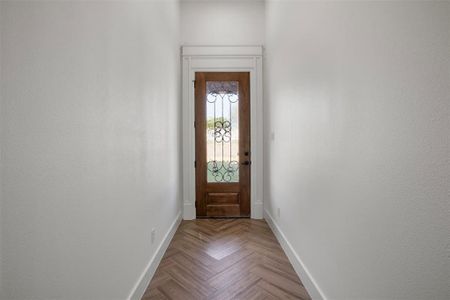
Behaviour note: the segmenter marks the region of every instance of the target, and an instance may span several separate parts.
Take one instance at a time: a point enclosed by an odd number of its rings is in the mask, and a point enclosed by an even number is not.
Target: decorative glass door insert
[[[219,183],[232,182],[239,182],[239,81],[206,81],[206,118],[207,124],[206,133],[207,149],[206,154],[207,158],[207,182],[215,182]]]

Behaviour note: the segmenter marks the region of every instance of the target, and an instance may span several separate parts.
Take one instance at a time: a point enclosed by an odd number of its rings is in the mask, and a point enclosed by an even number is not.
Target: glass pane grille
[[[207,182],[217,182],[221,183],[232,182],[239,182],[239,106],[239,81],[207,81],[206,84],[207,95],[206,100],[206,114],[207,126],[206,130],[207,158]]]

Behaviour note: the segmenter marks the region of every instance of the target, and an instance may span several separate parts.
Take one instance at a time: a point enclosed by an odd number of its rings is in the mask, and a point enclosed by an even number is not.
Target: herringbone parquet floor
[[[311,299],[299,279],[274,235],[264,220],[238,219],[203,219],[205,220],[183,221],[176,233],[142,299],[246,299]]]

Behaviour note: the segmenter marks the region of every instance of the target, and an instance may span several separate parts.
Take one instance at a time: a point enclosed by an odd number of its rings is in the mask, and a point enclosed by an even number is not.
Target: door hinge
[[[194,128],[196,128],[196,121],[194,121]]]
[[[196,200],[194,204],[195,208],[197,208],[197,202]]]
[[[193,80],[193,86],[195,90],[196,87],[196,80]]]
[[[194,168],[196,168],[196,161],[194,161]]]

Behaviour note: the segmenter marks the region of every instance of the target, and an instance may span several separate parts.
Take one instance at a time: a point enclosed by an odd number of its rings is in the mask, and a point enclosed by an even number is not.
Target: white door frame
[[[251,219],[263,219],[263,114],[262,59],[263,46],[183,46],[181,50],[182,60],[182,119],[183,173],[183,219],[187,220],[196,219],[195,198],[195,170],[194,166],[195,156],[195,132],[194,127],[195,113],[194,81],[196,72],[250,72],[250,93],[251,157]]]

